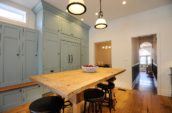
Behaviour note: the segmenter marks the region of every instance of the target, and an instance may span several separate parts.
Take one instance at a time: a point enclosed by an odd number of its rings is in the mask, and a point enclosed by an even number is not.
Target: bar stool
[[[105,97],[103,103],[107,103],[109,108],[110,113],[111,113],[111,110],[114,109],[115,111],[114,104],[116,103],[117,103],[115,96],[116,95],[114,95],[113,94],[112,90],[115,88],[115,84],[113,82],[117,79],[114,77],[106,81],[109,82],[107,84],[101,83],[97,85],[97,87],[102,89],[105,94]],[[108,94],[108,99],[107,97]],[[114,99],[113,98],[113,97],[114,96]],[[115,100],[115,103],[114,102]]]
[[[102,113],[102,103],[104,99],[104,92],[101,90],[97,89],[93,88],[95,89],[88,89],[84,91],[84,102],[85,100],[84,105],[84,113],[86,113],[87,102],[88,103],[89,103],[88,109],[88,113],[90,113],[90,108],[91,106],[92,113]]]
[[[38,99],[31,103],[31,105],[29,107],[30,112],[33,113],[60,113],[62,108],[64,104],[64,100],[59,96],[47,96],[49,97],[45,97]]]

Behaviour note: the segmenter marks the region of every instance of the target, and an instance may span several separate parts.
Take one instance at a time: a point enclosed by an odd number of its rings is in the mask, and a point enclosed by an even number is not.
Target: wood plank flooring
[[[158,96],[151,93],[137,91],[135,90],[130,90],[124,91],[116,89],[115,88],[116,99],[117,97],[116,111],[111,112],[114,113],[172,113],[172,98],[170,97]],[[27,104],[20,106],[16,108],[12,109],[4,113],[29,113],[29,112],[28,108],[29,104],[28,102]],[[109,113],[109,112],[108,108],[104,107],[103,108],[103,113]],[[71,113],[71,108],[67,109],[66,109],[65,113]]]

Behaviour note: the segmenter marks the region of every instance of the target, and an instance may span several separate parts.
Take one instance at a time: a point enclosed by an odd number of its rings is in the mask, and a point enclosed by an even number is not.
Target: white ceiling
[[[155,8],[172,3],[172,0],[124,0],[128,3],[126,5],[122,5],[122,2],[123,0],[102,0],[102,8],[103,6],[104,17],[107,21],[107,22],[112,20],[115,19],[125,16],[137,13],[151,9]],[[87,12],[84,15],[80,16],[74,16],[77,17],[79,19],[84,18],[84,22],[89,25],[92,26],[93,26],[97,18],[96,14],[94,13],[99,11],[99,0],[84,0],[87,8]],[[64,11],[66,10],[66,5],[67,7],[68,0],[44,0],[51,4],[60,9]],[[39,0],[10,0],[12,1],[27,7],[29,8],[33,8],[38,1],[39,3]]]

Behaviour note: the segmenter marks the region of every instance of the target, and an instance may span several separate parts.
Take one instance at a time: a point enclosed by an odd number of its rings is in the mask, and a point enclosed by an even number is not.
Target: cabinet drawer
[[[81,40],[77,38],[72,37],[70,36],[62,35],[61,38],[62,36],[61,40],[64,41],[72,42],[77,43],[81,43]]]
[[[43,91],[43,87],[39,86],[31,86],[33,87],[23,88],[23,94],[24,102],[32,102],[37,99],[42,97]]]
[[[20,90],[13,90],[15,91],[3,92],[5,93],[0,93],[0,112],[7,110],[7,109],[15,107],[21,105],[23,101],[22,100],[22,91]]]

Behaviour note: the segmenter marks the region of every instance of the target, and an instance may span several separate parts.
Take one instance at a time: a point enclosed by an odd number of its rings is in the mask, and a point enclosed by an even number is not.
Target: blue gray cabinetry
[[[63,39],[61,41],[61,71],[76,69],[79,69],[80,67],[80,54],[81,56],[80,51],[80,39],[77,39],[73,38],[73,39],[68,36],[63,35]]]
[[[2,34],[3,38],[2,40],[3,44],[2,49],[3,47],[3,77],[2,81],[1,86],[4,86],[18,84],[22,82],[22,61],[21,48],[21,44],[22,32],[22,28],[15,26],[4,24],[3,27]]]
[[[43,49],[43,71],[44,73],[55,72],[59,72],[60,70],[60,41],[59,34],[57,33],[52,32],[48,31],[44,31],[44,42],[43,46],[44,44]]]
[[[30,81],[29,78],[31,76],[38,74],[38,32],[34,30],[30,29],[24,29],[23,36],[24,37],[23,40],[21,47],[22,45],[22,56],[24,57],[23,68],[23,81],[26,82]]]
[[[22,104],[23,100],[22,94],[22,90],[20,88],[19,90],[15,90],[2,93],[0,93],[0,113],[3,111],[8,109]]]
[[[41,37],[39,42],[41,46],[40,47],[40,57],[41,55],[40,62],[40,69],[41,69],[40,73],[48,73],[62,71],[74,69],[78,69],[80,68],[82,64],[88,64],[88,37],[89,32],[88,32],[90,27],[85,24],[79,20],[60,10],[54,7],[43,0],[32,10],[35,12],[37,20],[37,28],[40,32],[41,33]]]
[[[38,43],[37,41],[38,37],[38,33],[37,31],[26,28],[24,28],[17,26],[12,25],[10,24],[4,23],[0,26],[2,26],[0,41],[0,68],[1,72],[0,73],[0,87],[8,86],[10,85],[14,85],[29,81],[29,76],[33,75],[38,74],[38,58],[37,60],[38,54]]]
[[[38,86],[33,86],[25,88],[22,89],[23,101],[24,103],[28,102],[32,102],[37,99],[42,97],[43,91],[43,87],[36,85]]]
[[[2,40],[2,24],[0,24],[0,87],[1,85],[1,84],[3,80],[2,81],[3,77],[3,65],[2,52],[2,43],[3,45]]]
[[[40,86],[36,85],[37,86],[33,86],[19,89],[5,92],[0,93],[0,113],[4,111],[12,108],[18,106],[27,102],[31,102],[43,96],[41,95],[45,93],[46,93],[44,88]]]

